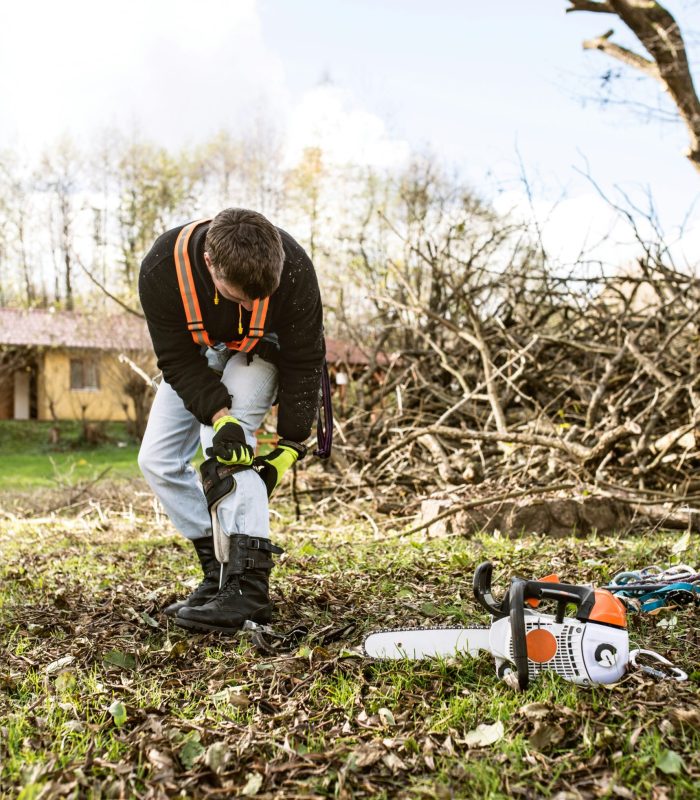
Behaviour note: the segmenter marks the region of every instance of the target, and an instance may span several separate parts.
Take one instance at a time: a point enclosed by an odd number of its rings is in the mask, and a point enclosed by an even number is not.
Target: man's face
[[[223,281],[216,276],[209,254],[205,251],[204,259],[218,293],[226,299],[239,304],[248,311],[252,310],[254,301],[247,297],[240,288],[233,284]]]

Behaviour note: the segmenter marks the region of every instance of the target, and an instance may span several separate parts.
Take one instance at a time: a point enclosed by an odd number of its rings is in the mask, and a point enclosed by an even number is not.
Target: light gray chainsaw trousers
[[[198,473],[191,464],[200,442],[204,453],[212,445],[213,427],[199,424],[170,385],[162,381],[156,393],[138,458],[139,467],[175,527],[187,538],[194,539],[212,535],[211,521]],[[276,397],[278,380],[277,367],[254,354],[250,364],[245,353],[226,354],[226,361],[221,378],[231,397],[231,414],[238,419],[245,432],[247,443],[255,449],[257,431]],[[234,533],[269,538],[268,500],[265,485],[253,469],[235,473],[236,489],[222,500],[217,509],[219,523],[223,532],[229,535]]]

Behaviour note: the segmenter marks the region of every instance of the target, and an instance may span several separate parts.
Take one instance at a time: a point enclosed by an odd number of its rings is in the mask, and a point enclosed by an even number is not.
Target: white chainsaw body
[[[629,642],[627,630],[592,622],[585,622],[565,617],[558,623],[552,615],[525,610],[524,614],[528,655],[528,672],[531,679],[546,670],[552,670],[568,681],[578,684],[615,683],[625,674],[629,660]],[[380,631],[369,635],[364,642],[365,653],[370,657],[387,659],[449,657],[462,652],[475,657],[481,649],[494,655],[498,676],[503,677],[514,668],[511,623],[509,618],[505,617],[493,622],[490,627],[417,629],[408,630]],[[537,646],[536,641],[543,639],[546,647]]]
[[[552,635],[556,644],[554,653],[549,659],[534,658],[528,642],[528,672],[531,680],[545,670],[552,670],[568,681],[584,685],[595,683],[607,684],[617,682],[625,673],[629,659],[629,637],[626,629],[619,629],[593,622],[583,623],[576,619],[566,618],[559,624],[552,615],[525,612],[526,641],[534,631],[546,631]],[[509,670],[513,660],[513,652],[510,619],[504,618],[494,622],[490,628],[489,649],[496,661],[497,672],[501,677]]]

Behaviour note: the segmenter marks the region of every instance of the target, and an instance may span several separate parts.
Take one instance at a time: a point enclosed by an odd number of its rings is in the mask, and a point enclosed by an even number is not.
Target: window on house
[[[80,358],[72,358],[70,361],[70,384],[71,390],[96,390],[100,388],[99,375],[99,367],[96,359]]]

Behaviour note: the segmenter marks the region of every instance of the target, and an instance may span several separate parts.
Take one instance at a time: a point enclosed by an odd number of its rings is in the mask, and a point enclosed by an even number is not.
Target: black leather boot
[[[216,558],[213,537],[209,536],[192,540],[203,571],[204,577],[197,588],[184,600],[173,603],[164,609],[164,613],[170,617],[176,617],[180,608],[202,606],[211,600],[217,593],[219,589],[220,565]]]
[[[273,565],[271,553],[283,553],[282,549],[271,543],[268,539],[233,533],[230,537],[229,562],[225,569],[225,582],[215,597],[205,604],[197,607],[181,607],[175,620],[177,625],[198,631],[232,633],[239,631],[246,620],[262,623],[270,622],[273,608],[269,596],[269,575]]]

